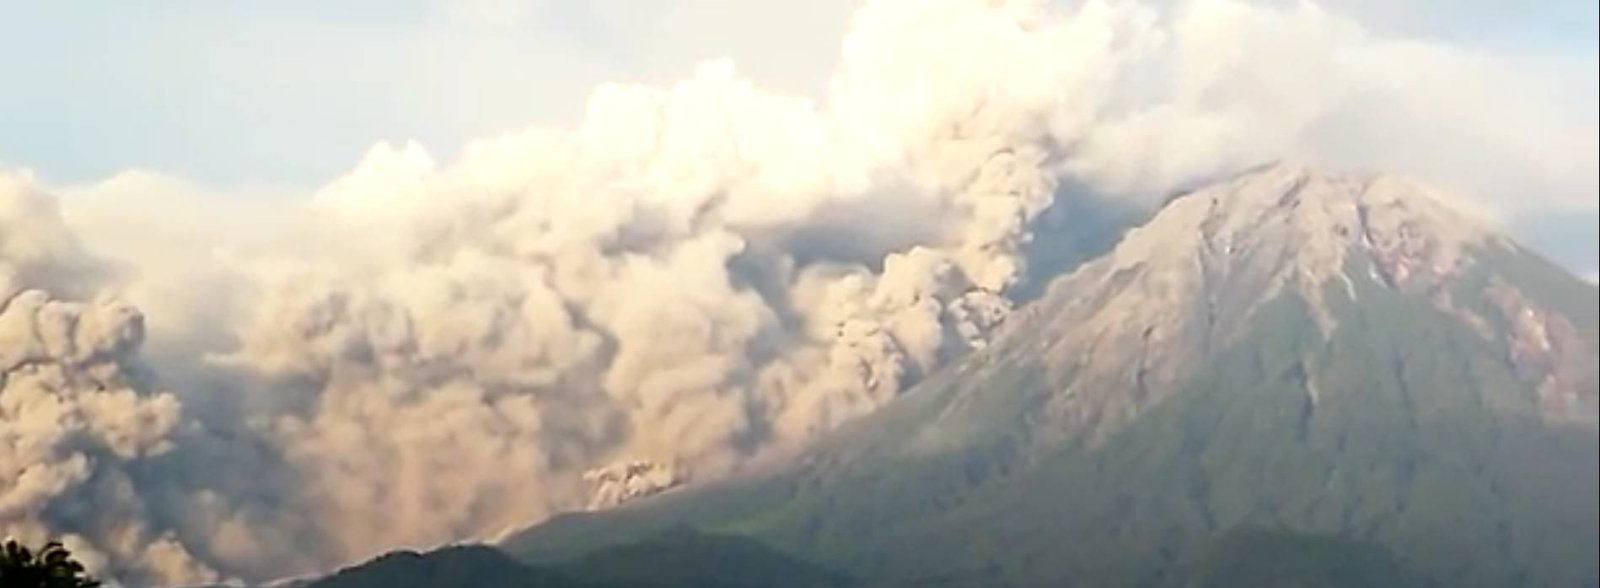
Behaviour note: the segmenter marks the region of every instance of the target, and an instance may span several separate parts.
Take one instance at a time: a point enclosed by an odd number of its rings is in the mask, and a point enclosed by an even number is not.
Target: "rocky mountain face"
[[[1054,283],[1046,297],[1010,322],[990,352],[975,357],[964,369],[1002,371],[1017,361],[1036,364],[1046,381],[1067,384],[1037,388],[1039,411],[1031,416],[1043,431],[1098,440],[1177,390],[1206,360],[1239,343],[1272,304],[1295,304],[1308,315],[1322,339],[1331,338],[1350,311],[1375,301],[1362,299],[1363,290],[1408,299],[1467,327],[1537,389],[1537,411],[1549,421],[1596,422],[1594,291],[1407,182],[1387,177],[1325,176],[1292,166],[1275,166],[1175,199],[1148,224],[1135,230],[1109,255]]]
[[[873,586],[1213,586],[1258,584],[1263,577],[1301,585],[1588,586],[1600,585],[1600,438],[1597,434],[1597,290],[1407,182],[1384,176],[1329,175],[1277,164],[1177,197],[1108,253],[1057,279],[1033,302],[1014,313],[987,346],[928,378],[885,408],[849,424],[785,465],[721,483],[656,494],[614,509],[560,517],[511,537],[498,547],[532,565],[560,565],[684,525],[725,536],[742,536]]]

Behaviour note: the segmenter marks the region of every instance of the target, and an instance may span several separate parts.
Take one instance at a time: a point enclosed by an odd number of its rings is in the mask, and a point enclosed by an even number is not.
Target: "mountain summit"
[[[1041,406],[1035,417],[1056,433],[1100,438],[1176,390],[1204,364],[1259,330],[1261,319],[1286,325],[1308,318],[1318,339],[1328,341],[1366,331],[1365,316],[1391,304],[1415,305],[1444,326],[1467,327],[1491,355],[1508,361],[1515,378],[1535,386],[1534,406],[1514,406],[1510,398],[1483,398],[1511,410],[1530,409],[1554,421],[1596,422],[1594,290],[1408,182],[1385,176],[1317,175],[1299,166],[1277,165],[1176,198],[1144,226],[1132,230],[1112,253],[1051,284],[1049,295],[1011,321],[990,352],[974,357],[964,371],[1024,362],[1044,370],[1044,379],[1066,385],[1036,389]],[[1318,402],[1318,384],[1313,378],[1301,387],[1314,406]],[[1318,371],[1309,349],[1300,366],[1310,375]],[[1421,346],[1427,341],[1401,338],[1390,342]]]
[[[1106,254],[1055,280],[1038,299],[1011,316],[989,345],[929,377],[885,408],[842,427],[783,468],[642,500],[613,510],[560,517],[506,539],[500,548],[532,564],[558,564],[688,525],[706,532],[746,537],[875,586],[1229,586],[1274,582],[1308,586],[1593,586],[1599,583],[1600,449],[1597,445],[1597,290],[1407,182],[1393,177],[1324,174],[1277,164],[1175,198]]]

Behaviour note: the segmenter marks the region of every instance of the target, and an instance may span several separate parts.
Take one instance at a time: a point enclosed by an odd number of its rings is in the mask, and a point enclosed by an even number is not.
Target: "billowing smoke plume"
[[[615,460],[650,460],[701,478],[719,475],[767,447],[792,445],[879,405],[939,364],[976,346],[1010,308],[1004,292],[1020,278],[1028,223],[1052,202],[1053,123],[1072,86],[1036,54],[1109,51],[1114,38],[1029,36],[1016,16],[960,1],[916,16],[925,19],[956,8],[971,13],[960,24],[982,33],[962,43],[939,28],[879,32],[906,15],[869,7],[858,20],[856,39],[899,36],[902,45],[852,45],[853,66],[837,79],[839,112],[818,111],[805,101],[768,94],[738,79],[729,63],[711,63],[671,89],[611,85],[596,91],[585,123],[569,133],[539,129],[470,146],[459,162],[441,167],[417,145],[377,147],[356,169],[321,192],[314,204],[335,227],[326,237],[337,254],[263,270],[260,297],[236,333],[240,345],[221,359],[284,398],[258,429],[284,450],[300,477],[319,481],[318,515],[349,556],[396,542],[415,543],[541,517],[557,507],[583,504],[580,473]],[[1042,62],[1024,76],[936,59],[922,71],[906,70],[905,42],[957,56],[996,37],[1007,40],[1006,59]],[[874,226],[902,214],[916,215],[897,241],[874,242]]]
[[[55,212],[54,201],[36,192],[25,175],[0,171],[0,534],[33,540],[60,537],[92,565],[106,566],[112,558],[138,560],[142,577],[155,581],[175,581],[208,577],[211,570],[196,562],[171,532],[158,526],[137,480],[146,461],[172,450],[171,438],[180,418],[179,402],[169,393],[151,391],[136,371],[134,354],[144,334],[143,318],[135,308],[116,299],[99,297],[87,302],[58,301],[40,287],[67,293],[85,292],[95,278],[94,263],[84,255]]]
[[[1041,214],[1061,212],[1065,185],[1109,195],[1151,195],[1278,154],[1341,162],[1315,141],[1347,105],[1380,98],[1392,79],[1323,89],[1335,97],[1314,100],[1293,86],[1234,91],[1239,79],[1268,84],[1224,38],[1292,49],[1248,54],[1369,59],[1361,33],[1307,5],[1281,12],[1209,0],[1163,12],[1124,2],[1092,1],[1062,13],[1032,1],[874,0],[857,11],[827,96],[821,104],[754,88],[728,62],[712,61],[670,88],[606,84],[593,93],[584,122],[571,129],[534,128],[470,144],[456,161],[440,163],[418,144],[381,145],[311,199],[230,221],[283,227],[276,236],[231,243],[234,234],[185,205],[182,185],[136,174],[100,186],[140,204],[85,197],[68,215],[99,259],[82,250],[29,177],[0,179],[0,533],[68,535],[105,572],[133,583],[264,577],[323,568],[389,548],[485,536],[568,509],[597,507],[722,475],[870,411],[953,357],[978,348],[1008,313],[1029,270],[1025,252]],[[150,313],[150,348],[141,361],[142,315],[111,294],[121,291]],[[1348,63],[1287,63],[1345,76]]]

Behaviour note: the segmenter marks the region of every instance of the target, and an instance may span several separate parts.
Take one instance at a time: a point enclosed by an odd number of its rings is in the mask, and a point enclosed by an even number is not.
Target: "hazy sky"
[[[589,89],[601,81],[666,82],[686,76],[701,59],[727,56],[760,85],[788,93],[819,95],[834,64],[852,0],[685,0],[425,0],[130,2],[0,0],[0,164],[30,168],[51,183],[90,182],[130,167],[148,168],[222,187],[263,186],[312,189],[349,168],[375,142],[417,139],[437,156],[449,158],[464,141],[542,123],[567,123],[580,118]],[[1597,4],[1588,0],[1334,0],[1323,4],[1360,22],[1377,34],[1430,40],[1490,55],[1524,67],[1577,76],[1564,87],[1565,99],[1588,105],[1591,118],[1573,125],[1594,126]],[[1511,226],[1581,272],[1595,265],[1596,224],[1551,213],[1514,219]]]

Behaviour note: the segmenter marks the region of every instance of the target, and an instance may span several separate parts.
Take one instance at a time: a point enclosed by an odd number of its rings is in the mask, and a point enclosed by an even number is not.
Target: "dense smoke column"
[[[170,452],[182,413],[173,394],[152,390],[138,371],[136,353],[144,334],[143,316],[133,307],[115,298],[91,294],[104,276],[99,265],[86,256],[61,222],[52,200],[36,191],[29,176],[0,170],[0,533],[34,542],[58,537],[99,572],[129,581],[161,583],[213,578],[213,572],[196,560],[172,529],[162,526],[140,478],[150,461]],[[92,297],[84,301],[58,300],[54,293]]]
[[[323,566],[391,548],[490,534],[564,509],[609,504],[686,481],[713,478],[772,448],[791,447],[883,403],[949,359],[978,346],[1011,309],[1007,294],[1022,274],[1029,223],[1052,202],[1067,72],[1032,54],[1109,51],[1116,36],[1073,41],[1036,7],[884,1],[863,8],[846,43],[846,63],[824,105],[765,92],[739,77],[729,62],[711,62],[669,89],[611,84],[595,91],[585,123],[572,130],[534,129],[470,145],[458,161],[441,166],[419,145],[380,146],[296,215],[309,220],[294,235],[316,243],[313,256],[290,249],[227,257],[231,313],[220,313],[226,345],[196,354],[172,373],[213,373],[221,390],[185,390],[183,397],[208,402],[228,393],[233,411],[183,411],[173,395],[76,374],[133,365],[140,329],[137,311],[109,301],[80,306],[26,294],[9,317],[57,307],[101,352],[52,349],[51,362],[94,395],[57,384],[53,397],[117,398],[148,414],[136,435],[85,433],[132,469],[149,460],[181,482],[157,484],[130,473],[121,485],[156,513],[105,510],[105,516],[140,521],[176,519],[176,531],[139,530],[137,542],[194,554],[229,575]],[[154,575],[149,556],[108,537],[93,541],[121,568]],[[66,500],[79,480],[32,491],[34,504]],[[115,460],[89,460],[78,475],[86,480],[115,475]],[[64,522],[39,507],[15,517],[66,530]],[[978,52],[1025,69],[999,72],[969,59]],[[66,259],[31,260],[30,272],[69,267]],[[10,330],[44,342],[31,317]],[[205,578],[211,573],[196,565],[168,576]],[[315,554],[284,553],[273,544],[307,545]],[[1124,17],[1105,11],[1090,16],[1111,27]],[[584,473],[600,483],[600,496],[590,497]],[[914,214],[893,228],[883,220]],[[257,489],[233,481],[254,476]]]

